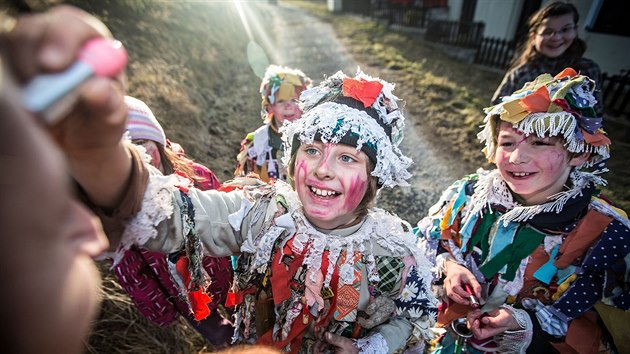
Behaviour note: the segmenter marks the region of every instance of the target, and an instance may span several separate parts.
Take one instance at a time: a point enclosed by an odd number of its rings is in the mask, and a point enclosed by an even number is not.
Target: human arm
[[[49,130],[67,156],[74,176],[94,201],[103,206],[113,206],[122,196],[130,170],[130,157],[120,142],[126,119],[126,111],[122,97],[122,88],[119,82],[110,78],[94,77],[88,79],[75,89],[77,99],[65,113],[62,122],[53,126]],[[69,67],[75,60],[79,50],[88,39],[112,36],[103,24],[92,16],[79,9],[68,6],[59,6],[52,9],[45,14],[24,16],[19,19],[13,31],[2,36],[1,41],[2,48],[11,54],[9,62],[19,81],[24,84],[40,74],[57,73]],[[104,178],[103,171],[109,171],[108,178]]]

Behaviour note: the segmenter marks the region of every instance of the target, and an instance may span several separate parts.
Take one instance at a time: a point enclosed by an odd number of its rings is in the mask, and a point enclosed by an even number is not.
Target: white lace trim
[[[488,207],[492,204],[499,204],[511,210],[500,217],[506,227],[509,222],[524,222],[543,212],[553,212],[560,213],[567,201],[581,195],[583,190],[591,183],[598,185],[605,185],[607,181],[593,173],[579,171],[575,170],[570,175],[573,188],[556,194],[550,197],[550,201],[546,203],[532,206],[523,206],[514,200],[512,195],[509,189],[501,177],[498,170],[488,171],[479,171],[479,179],[475,187],[474,193],[471,199],[472,208],[463,223],[464,225],[467,219],[480,213],[484,208]]]
[[[122,236],[121,243],[115,254],[113,264],[116,265],[126,251],[134,244],[144,244],[158,235],[157,226],[162,222],[172,216],[174,203],[173,199],[179,185],[188,188],[192,187],[191,181],[175,174],[164,176],[155,172],[151,174],[143,199],[141,210],[129,221]]]
[[[389,352],[389,348],[385,339],[380,333],[375,333],[366,337],[355,340],[354,345],[359,349],[359,353],[366,354],[381,354]]]

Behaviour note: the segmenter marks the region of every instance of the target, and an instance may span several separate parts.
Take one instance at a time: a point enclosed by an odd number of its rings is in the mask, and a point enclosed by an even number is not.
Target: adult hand
[[[500,308],[490,313],[483,313],[479,310],[470,311],[467,317],[468,326],[472,332],[474,337],[478,339],[486,339],[509,330],[513,331],[522,329],[516,320],[510,312],[504,308]]]
[[[23,83],[29,80],[37,74],[44,72],[57,72],[66,68],[74,61],[81,46],[89,39],[97,37],[111,37],[111,34],[105,25],[93,16],[77,8],[65,5],[61,5],[53,8],[42,14],[26,15],[19,17],[16,26],[7,33],[3,33],[0,37],[0,44],[8,57],[8,61],[18,80]]]
[[[447,261],[446,264],[446,276],[444,280],[444,288],[448,297],[452,300],[463,305],[471,305],[469,298],[470,295],[474,295],[477,299],[481,299],[481,287],[472,273],[466,268],[455,262]],[[466,286],[474,292],[472,294],[465,289]]]
[[[94,203],[104,207],[113,207],[119,201],[131,171],[130,156],[120,140],[126,128],[127,107],[124,102],[123,84],[121,80],[93,76],[82,83],[72,92],[74,98],[63,111],[63,119],[48,129],[67,156],[73,176],[84,188]],[[111,37],[111,33],[98,19],[79,9],[69,6],[58,6],[42,14],[26,15],[19,18],[14,28],[7,33],[0,34],[0,45],[7,63],[18,80],[24,84],[38,74],[53,73],[64,70],[76,60],[79,50],[87,40],[100,37]]]

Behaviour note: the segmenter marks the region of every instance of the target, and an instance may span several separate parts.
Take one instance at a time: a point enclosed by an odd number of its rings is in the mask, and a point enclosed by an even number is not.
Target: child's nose
[[[529,158],[529,152],[525,144],[521,145],[519,144],[510,154],[509,161],[513,164],[519,164],[527,162]]]

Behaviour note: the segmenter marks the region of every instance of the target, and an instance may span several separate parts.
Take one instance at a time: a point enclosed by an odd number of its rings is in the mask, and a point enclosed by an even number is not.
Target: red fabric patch
[[[353,98],[363,103],[364,107],[369,107],[373,105],[376,99],[380,93],[383,87],[381,83],[377,81],[373,81],[357,80],[350,78],[345,78],[343,81],[343,94],[344,96]]]

